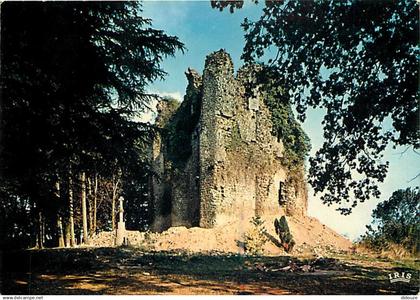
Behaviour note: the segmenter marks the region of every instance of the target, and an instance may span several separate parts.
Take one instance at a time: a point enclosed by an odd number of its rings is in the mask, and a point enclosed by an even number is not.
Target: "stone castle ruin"
[[[291,215],[295,216],[306,215],[307,203],[307,193],[305,181],[302,173],[300,180],[290,181],[288,169],[283,164],[284,149],[281,139],[272,135],[271,114],[264,102],[264,94],[256,87],[250,94],[245,87],[254,80],[251,67],[242,67],[235,76],[232,60],[226,52],[221,50],[211,54],[206,58],[203,76],[190,68],[187,72],[188,84],[183,102],[177,107],[172,101],[159,101],[156,124],[162,131],[154,140],[150,150],[154,174],[150,179],[150,198],[152,210],[152,231],[162,231],[174,226],[211,228],[229,223],[233,220],[248,223],[253,216],[272,216]]]

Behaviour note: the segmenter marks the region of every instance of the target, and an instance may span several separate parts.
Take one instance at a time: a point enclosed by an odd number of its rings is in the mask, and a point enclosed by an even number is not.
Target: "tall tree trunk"
[[[71,241],[70,228],[70,224],[67,220],[67,223],[66,221],[64,227],[65,243],[65,247],[70,247],[71,245]]]
[[[45,226],[45,217],[46,216],[42,215],[41,220],[41,230],[42,234],[41,232],[42,245],[44,248],[45,244],[46,233]]]
[[[113,232],[116,228],[115,213],[116,205],[115,192],[113,188],[112,199],[112,207],[111,211],[112,217],[112,230]]]
[[[112,177],[112,230],[115,230],[116,228],[116,203],[118,195],[118,192],[120,180],[119,175],[114,174]]]
[[[73,194],[73,184],[72,175],[70,172],[68,180],[68,197],[69,213],[68,218],[69,216],[68,223],[69,237],[70,237],[69,241],[69,245],[73,248],[76,244],[75,240],[74,219],[74,215]]]
[[[93,233],[93,191],[92,184],[93,186],[92,179],[90,176],[87,176],[87,201],[88,221],[88,231],[89,237],[92,237]]]
[[[62,221],[62,217],[60,216],[59,215],[57,221],[58,239],[58,247],[63,248],[61,247],[65,247],[64,235]]]
[[[119,194],[119,190],[121,179],[121,169],[118,168],[116,172],[114,173],[112,182],[113,186],[113,209],[114,207],[113,214],[114,225],[113,229],[116,229],[116,206],[116,201],[118,200]]]
[[[57,214],[57,235],[58,239],[57,244],[58,242],[58,247],[64,247],[64,238],[63,231],[62,218],[60,212],[60,210]],[[55,186],[55,193],[58,201],[60,201],[60,184],[58,180],[57,179]]]
[[[83,233],[83,241],[86,245],[89,242],[88,233],[87,214],[86,197],[86,179],[85,172],[83,172],[82,171],[80,181],[81,179],[81,195],[82,209],[82,213]]]
[[[38,224],[37,241],[37,247],[40,249],[42,249],[44,245],[44,240],[43,233],[44,235],[43,226],[43,220],[42,213],[40,210],[38,213]]]
[[[93,214],[92,233],[95,234],[96,234],[97,220],[97,201],[98,183],[98,178],[97,173],[95,173],[94,182],[93,202]]]
[[[33,202],[31,200],[30,205],[31,214],[30,214],[32,222],[31,223],[31,247],[34,248],[38,247],[38,224],[37,219],[38,221],[37,213]]]

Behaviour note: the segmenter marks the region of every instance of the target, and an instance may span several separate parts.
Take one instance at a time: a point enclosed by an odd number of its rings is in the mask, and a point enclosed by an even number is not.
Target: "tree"
[[[290,252],[292,251],[295,244],[292,233],[290,231],[287,220],[285,216],[283,216],[279,219],[275,218],[274,224],[275,230],[277,235],[278,235],[283,247],[285,251]]]
[[[250,220],[251,226],[249,229],[244,235],[244,250],[248,253],[252,255],[261,255],[264,251],[264,246],[269,240],[267,235],[267,231],[264,225],[264,221],[259,217],[254,217]]]
[[[69,172],[68,181],[67,180],[68,190],[68,194],[67,192],[68,200],[68,219],[66,229],[66,246],[69,247],[74,247],[76,243],[75,242],[74,218],[73,197],[73,181],[71,172]]]
[[[223,11],[224,8],[229,7],[230,12],[233,13],[235,9],[238,9],[243,7],[244,1],[240,1],[232,0],[228,1],[216,0],[210,0],[212,8],[216,8],[220,10],[221,11]]]
[[[89,230],[89,234],[92,235],[96,233],[97,221],[97,211],[98,189],[98,174],[96,173],[91,177],[93,178],[88,178],[89,194],[89,225],[90,225]]]
[[[372,224],[367,226],[368,232],[362,237],[362,241],[374,248],[380,249],[386,248],[387,244],[390,243],[401,245],[412,253],[418,253],[420,249],[420,243],[419,239],[420,233],[420,226],[418,222],[420,207],[420,193],[419,188],[412,189],[408,188],[395,191],[389,199],[378,204],[372,215],[373,219]]]
[[[242,25],[245,31],[245,45],[242,57],[246,63],[260,62],[263,67],[260,80],[284,88],[289,101],[297,110],[299,119],[303,122],[307,108],[322,108],[325,112],[323,124],[325,143],[310,160],[309,180],[316,193],[323,193],[321,198],[325,204],[339,203],[342,214],[350,214],[352,207],[372,197],[380,197],[378,183],[385,179],[388,168],[388,162],[383,161],[383,153],[387,145],[412,147],[417,150],[420,145],[418,71],[419,38],[418,5],[413,1],[329,1],[266,1],[261,18],[255,22],[245,19]],[[221,9],[227,6],[226,1],[213,1],[212,6]],[[230,10],[241,7],[235,1]]]
[[[83,234],[83,243],[87,243],[89,242],[87,217],[87,210],[86,191],[86,176],[84,172],[82,172],[80,176],[81,188],[81,198],[82,214]]]
[[[57,218],[57,241],[58,247],[64,247],[65,245],[63,227],[62,222],[61,209],[58,209]],[[56,191],[55,190],[56,194],[57,200],[61,202],[61,192],[60,187],[59,180],[57,180],[55,185]],[[60,208],[62,205],[60,202],[59,204]]]
[[[136,2],[91,2],[87,3],[67,2],[22,3],[8,2],[1,5],[1,123],[0,158],[2,203],[4,209],[12,208],[5,203],[16,201],[31,203],[23,208],[30,216],[28,227],[40,227],[38,240],[43,241],[46,231],[53,231],[56,226],[52,219],[60,208],[53,204],[55,179],[72,177],[85,172],[89,177],[95,173],[108,174],[108,160],[126,166],[128,158],[134,159],[133,152],[146,151],[137,147],[139,140],[145,140],[151,131],[145,130],[145,126],[131,121],[132,117],[143,110],[154,95],[147,94],[145,88],[147,84],[165,75],[159,64],[165,56],[174,55],[177,50],[183,50],[183,44],[175,37],[167,35],[162,31],[151,28],[151,22],[141,16],[141,5]],[[69,184],[67,196],[70,200],[65,210],[71,211],[74,185]],[[13,231],[20,231],[12,228],[9,232],[1,231],[7,238],[16,236]],[[68,219],[69,237],[72,235],[72,211]],[[67,180],[61,180],[60,185],[65,186]]]

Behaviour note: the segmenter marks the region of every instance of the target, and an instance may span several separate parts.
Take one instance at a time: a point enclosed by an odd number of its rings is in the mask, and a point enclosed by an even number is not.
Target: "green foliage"
[[[174,55],[177,50],[183,50],[183,44],[175,37],[166,35],[163,31],[151,28],[150,20],[143,18],[140,2],[37,2],[27,3],[9,2],[1,4],[1,39],[2,49],[1,60],[2,70],[1,75],[2,89],[1,116],[2,150],[0,154],[2,202],[20,201],[21,213],[30,217],[25,219],[26,225],[17,224],[11,231],[1,231],[0,240],[16,237],[15,233],[21,231],[27,236],[34,236],[35,219],[41,212],[46,220],[46,232],[50,238],[54,235],[56,215],[66,212],[65,200],[57,206],[54,196],[54,182],[61,180],[63,185],[71,172],[76,176],[81,171],[107,178],[118,168],[123,174],[123,188],[128,196],[136,195],[135,202],[146,203],[140,188],[146,186],[144,179],[148,170],[145,161],[145,146],[152,130],[146,126],[130,120],[145,108],[152,97],[146,93],[146,84],[165,75],[160,65],[164,57]],[[138,204],[139,211],[146,213]]]
[[[275,229],[285,250],[288,252],[292,251],[295,244],[295,242],[291,233],[285,216],[282,216],[279,221],[277,218],[274,223]]]
[[[262,74],[266,76],[266,80],[276,86],[284,87],[290,103],[295,106],[300,120],[304,120],[307,108],[320,108],[326,113],[322,122],[325,141],[323,145],[310,160],[309,180],[316,193],[324,193],[321,197],[325,204],[339,203],[342,214],[348,214],[358,203],[380,195],[377,183],[384,182],[389,164],[381,159],[388,144],[420,147],[419,113],[418,64],[419,46],[418,5],[413,1],[400,0],[396,1],[287,1],[266,1],[260,19],[254,22],[245,19],[243,25],[246,41],[242,58],[248,63],[262,62]],[[225,1],[214,1],[213,6],[222,9],[230,4]],[[381,124],[390,119],[393,126],[384,128]],[[234,3],[230,9],[240,8],[241,4]]]
[[[259,217],[253,217],[251,220],[252,227],[245,233],[245,237],[244,244],[246,252],[252,255],[259,255],[263,253],[263,249],[264,245],[268,242],[267,231],[264,225],[264,221]]]
[[[229,0],[229,1],[214,0],[210,0],[212,9],[213,8],[216,8],[223,12],[224,8],[229,7],[229,10],[232,14],[236,8],[237,9],[238,9],[243,7],[244,1]]]
[[[387,249],[390,245],[395,244],[400,245],[413,254],[418,254],[420,250],[420,226],[419,222],[420,202],[420,193],[419,188],[414,189],[406,188],[408,189],[395,191],[389,199],[378,204],[372,214],[373,220],[372,225],[367,225],[367,231],[365,235],[361,237],[361,244],[377,251]]]
[[[235,123],[232,129],[231,136],[230,140],[227,146],[227,149],[231,151],[238,149],[241,147],[243,141],[242,140],[239,128],[239,124]]]
[[[282,140],[285,151],[284,160],[285,165],[291,169],[297,166],[303,166],[304,161],[310,150],[311,146],[309,138],[295,118],[290,104],[287,97],[283,96],[285,91],[273,88],[268,88],[264,100],[271,113],[271,118],[273,126],[273,130],[272,134]]]

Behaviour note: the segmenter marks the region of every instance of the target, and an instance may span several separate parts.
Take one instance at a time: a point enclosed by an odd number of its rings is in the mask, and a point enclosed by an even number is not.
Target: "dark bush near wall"
[[[292,251],[295,244],[295,242],[291,233],[285,216],[283,216],[279,219],[275,219],[274,224],[276,232],[276,233],[279,237],[282,244],[282,245],[287,252],[291,252]]]

